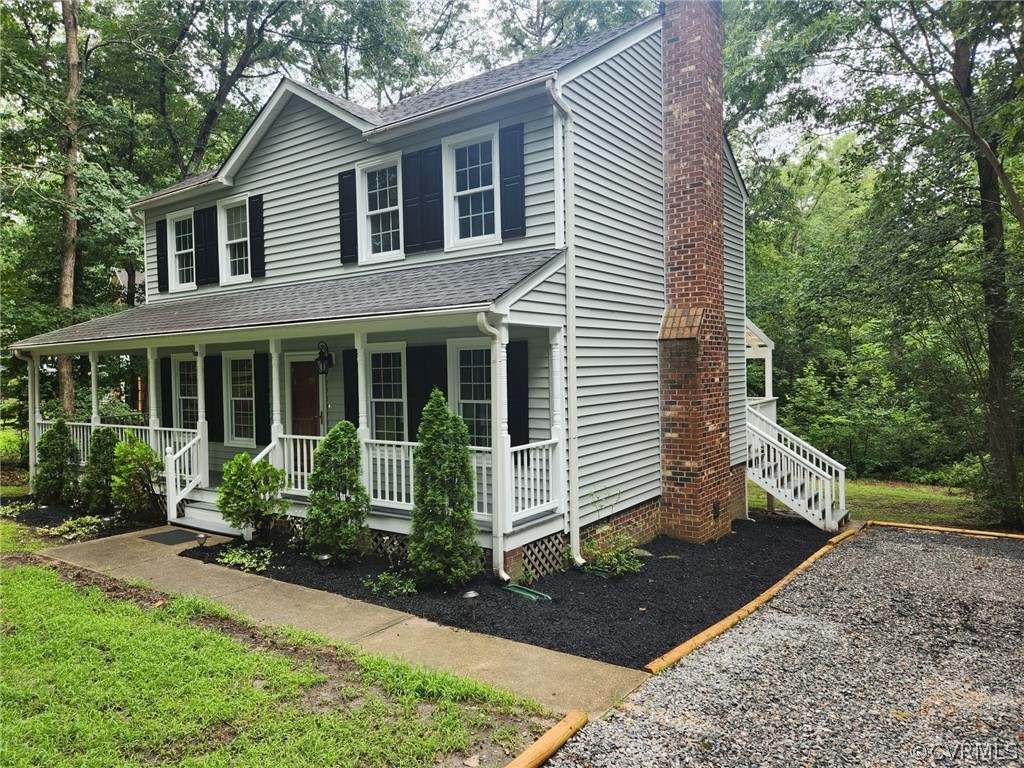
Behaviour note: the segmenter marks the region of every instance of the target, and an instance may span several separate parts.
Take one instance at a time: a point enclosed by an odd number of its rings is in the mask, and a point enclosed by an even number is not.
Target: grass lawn
[[[847,506],[853,519],[973,528],[991,528],[994,524],[987,520],[981,507],[968,495],[961,490],[893,481],[863,480],[848,480],[846,486]],[[766,493],[748,480],[748,506],[753,510],[764,510],[766,506]],[[786,508],[779,501],[776,508]]]
[[[76,587],[51,568],[23,564],[3,568],[3,674],[0,680],[0,740],[3,766],[141,766],[156,763],[175,766],[394,766],[460,765],[471,755],[481,756],[480,765],[504,764],[543,730],[538,707],[471,681],[342,648],[329,648],[296,633],[274,635],[229,621],[220,609],[192,596],[147,602],[147,592],[127,586],[132,599],[113,599],[95,587]]]

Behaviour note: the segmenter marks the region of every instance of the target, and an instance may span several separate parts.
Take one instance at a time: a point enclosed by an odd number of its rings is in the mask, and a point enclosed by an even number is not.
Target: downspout
[[[565,220],[566,319],[566,357],[567,391],[565,423],[568,452],[569,487],[568,496],[570,547],[572,556],[577,565],[586,563],[580,552],[580,488],[577,428],[577,365],[576,272],[574,130],[574,117],[569,106],[563,99],[555,82],[552,78],[546,83],[547,92],[563,120],[564,160]]]
[[[504,539],[506,491],[508,485],[505,469],[505,457],[500,455],[499,447],[508,450],[503,441],[505,432],[498,425],[502,419],[502,412],[507,413],[507,391],[504,391],[500,406],[492,412],[492,466],[493,476],[497,481],[492,506],[492,568],[503,582],[511,582],[511,576],[504,570]],[[494,368],[500,365],[502,343],[507,341],[507,328],[494,328],[489,324],[485,312],[477,312],[477,327],[484,333],[491,337],[492,385],[492,403],[494,392],[503,385],[505,377],[493,375]]]

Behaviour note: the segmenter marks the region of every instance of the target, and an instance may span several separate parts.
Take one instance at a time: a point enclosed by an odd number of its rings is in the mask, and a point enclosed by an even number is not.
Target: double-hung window
[[[198,377],[197,362],[194,356],[172,356],[172,385],[174,394],[175,412],[175,423],[184,429],[196,429],[198,420]]]
[[[256,443],[255,410],[255,391],[253,354],[250,350],[243,352],[226,352],[223,356],[225,395],[225,444],[243,447],[254,447]]]
[[[247,198],[218,202],[218,216],[220,235],[220,272],[222,285],[233,282],[247,282],[251,280],[248,203]]]
[[[453,391],[452,406],[465,422],[469,432],[471,445],[481,447],[491,447],[492,407],[491,358],[489,345],[476,339],[468,340],[449,340],[449,377],[455,384]]]
[[[360,233],[360,261],[364,263],[403,259],[402,224],[401,155],[396,154],[357,166],[357,211]]]
[[[458,136],[446,141],[444,147],[444,166],[446,197],[446,245],[448,249],[479,244],[500,242],[500,194],[498,158],[498,132],[496,124],[482,130]]]
[[[374,345],[369,348],[370,366],[370,399],[373,439],[389,441],[406,441],[406,422],[405,407],[406,397],[405,374],[405,345]]]
[[[196,271],[195,230],[192,209],[169,216],[167,220],[168,234],[171,255],[170,286],[171,290],[181,290],[192,289],[196,287]]]

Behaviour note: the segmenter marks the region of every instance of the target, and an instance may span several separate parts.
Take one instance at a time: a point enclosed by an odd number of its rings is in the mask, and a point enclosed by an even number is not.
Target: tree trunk
[[[1010,306],[1007,279],[1007,253],[1005,245],[999,181],[995,170],[985,156],[977,153],[984,250],[982,285],[986,310],[986,325],[988,345],[988,408],[987,419],[992,487],[991,502],[999,512],[1005,525],[1024,529],[1024,515],[1019,478],[1019,460],[1016,439],[1016,419],[1013,390],[1013,312]],[[990,141],[995,148],[996,139]]]
[[[64,206],[61,228],[61,263],[58,302],[64,321],[69,321],[74,304],[74,287],[78,240],[78,223],[76,207],[78,194],[77,168],[79,159],[78,134],[79,128],[77,112],[82,83],[82,65],[78,48],[80,0],[62,0],[62,13],[66,39],[68,72],[67,109],[61,147],[64,156],[63,179]],[[65,414],[72,414],[74,407],[74,382],[71,357],[66,356],[58,357],[58,389],[61,406]]]

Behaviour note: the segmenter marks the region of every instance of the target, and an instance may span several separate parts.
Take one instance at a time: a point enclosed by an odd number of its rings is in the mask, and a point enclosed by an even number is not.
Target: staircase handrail
[[[806,459],[799,453],[775,438],[768,433],[753,425],[748,422],[747,428],[774,446],[803,468],[815,475],[820,479],[826,480],[831,482],[836,478],[832,475]]]
[[[775,422],[769,419],[755,409],[748,405],[748,426],[759,429],[750,424],[749,418],[752,414],[757,421],[769,424],[788,440],[794,443],[829,467],[844,474],[847,468],[835,459]],[[776,436],[773,442],[781,442]]]
[[[273,441],[263,449],[260,453],[253,457],[252,463],[255,464],[263,460],[269,460],[268,458],[278,446],[277,441]]]

